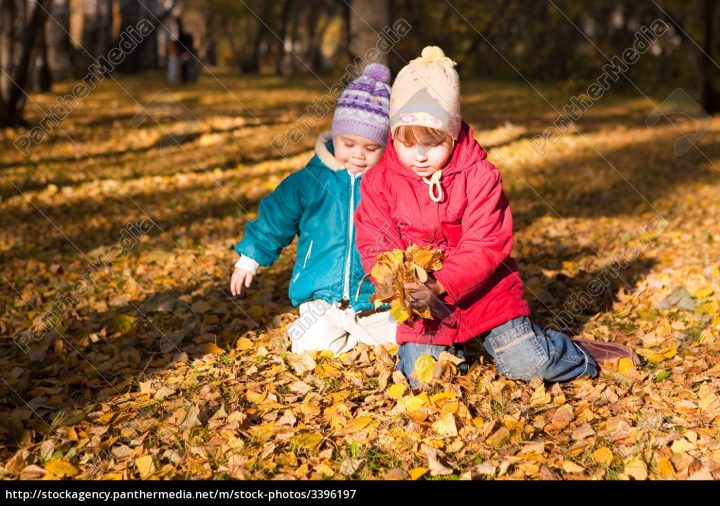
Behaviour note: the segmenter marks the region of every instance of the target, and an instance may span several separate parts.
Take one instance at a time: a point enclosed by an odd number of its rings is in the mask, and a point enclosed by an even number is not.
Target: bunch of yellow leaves
[[[433,319],[428,308],[421,311],[411,308],[409,294],[404,287],[404,283],[411,283],[424,284],[428,279],[428,273],[436,271],[442,267],[443,252],[439,249],[421,248],[415,245],[411,245],[404,251],[397,249],[379,254],[370,274],[378,283],[376,292],[371,299],[376,308],[385,303],[389,303],[391,307],[391,312],[398,323],[406,323],[411,327],[416,317]]]

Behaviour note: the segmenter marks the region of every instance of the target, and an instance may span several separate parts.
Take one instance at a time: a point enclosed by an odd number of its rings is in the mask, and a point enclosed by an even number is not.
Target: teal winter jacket
[[[374,285],[368,280],[364,281],[358,294],[358,286],[365,274],[355,242],[354,213],[360,198],[360,181],[362,174],[352,175],[334,156],[331,133],[325,132],[318,137],[313,157],[305,167],[284,179],[272,193],[260,201],[257,219],[247,224],[243,238],[234,248],[237,253],[252,258],[262,266],[269,266],[277,260],[283,248],[298,236],[297,255],[289,287],[289,298],[294,306],[313,299],[321,299],[331,303],[347,300],[356,312],[375,307],[368,299],[374,292]]]

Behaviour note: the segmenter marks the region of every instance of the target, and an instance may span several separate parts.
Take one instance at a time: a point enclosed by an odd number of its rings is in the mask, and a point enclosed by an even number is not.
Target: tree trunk
[[[44,27],[38,30],[35,42],[35,47],[33,51],[33,62],[31,65],[31,84],[29,88],[33,91],[47,92],[51,90],[52,84],[52,78],[48,61],[48,53]]]
[[[286,55],[285,45],[290,14],[293,7],[293,0],[283,0],[282,4],[281,19],[281,23],[279,35],[280,41],[275,63],[276,71],[277,75],[283,75],[283,70],[284,62]]]
[[[720,111],[720,94],[715,87],[715,83],[713,77],[717,71],[714,63],[712,57],[714,46],[714,38],[715,34],[714,30],[715,14],[717,4],[715,0],[703,0],[703,22],[704,26],[703,51],[700,55],[701,60],[700,64],[701,74],[701,96],[704,110],[710,114]]]
[[[2,23],[2,33],[0,40],[2,57],[0,59],[4,71],[0,75],[0,87],[1,93],[0,103],[3,107],[0,111],[0,126],[13,126],[23,123],[23,112],[30,75],[33,51],[38,33],[42,29],[47,16],[47,9],[50,0],[39,0],[35,3],[27,25],[22,36],[22,43],[19,48],[18,57],[15,64],[13,60],[15,49],[15,44],[13,24],[17,6],[13,0],[3,0],[0,9],[0,19]]]
[[[139,53],[139,69],[154,69],[159,68],[158,47],[157,31],[155,31],[143,40],[135,51]],[[140,16],[138,20],[142,19],[146,19],[155,26],[160,26],[159,20],[161,15],[159,7],[158,0],[140,0],[144,7],[140,7]]]
[[[69,22],[70,17],[69,0],[53,0],[50,6],[50,13],[51,17],[46,24],[45,31],[45,38],[47,50],[47,59],[49,66],[51,76],[53,82],[59,82],[73,79],[73,48],[70,39],[69,33],[70,29]]]
[[[95,0],[98,2],[97,7],[96,34],[95,38],[96,44],[96,55],[107,54],[111,50],[114,44],[113,35],[113,0]]]
[[[14,74],[13,54],[14,42],[14,34],[15,0],[0,0],[0,67],[3,71],[0,75],[0,124],[6,124],[7,102],[9,96],[12,83],[10,76]]]
[[[82,45],[81,58],[83,62],[82,67],[86,68],[89,67],[93,60],[96,60],[102,56],[106,56],[112,48],[114,43],[112,30],[113,26],[113,13],[112,6],[113,0],[85,0],[83,6],[83,22]],[[130,6],[136,10],[140,8],[137,0],[132,0]],[[121,3],[121,9],[126,8],[127,1]]]
[[[351,4],[349,42],[350,54],[352,59],[359,58],[366,62],[370,48],[377,48],[380,37],[379,33],[388,25],[390,17],[388,0],[352,0]],[[374,62],[388,64],[388,54],[380,51],[374,51],[374,57],[368,63]]]

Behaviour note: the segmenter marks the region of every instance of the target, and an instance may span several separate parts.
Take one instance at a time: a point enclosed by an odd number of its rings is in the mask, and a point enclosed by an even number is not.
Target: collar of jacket
[[[315,154],[317,155],[321,162],[334,171],[338,171],[346,169],[343,163],[336,159],[333,153],[328,148],[328,144],[332,139],[332,131],[325,131],[320,133],[316,141],[315,148]]]
[[[471,127],[463,120],[461,125],[461,129],[450,159],[443,168],[442,178],[464,171],[471,167],[479,161],[486,158],[487,154],[474,137]],[[409,169],[402,165],[399,159],[393,143],[392,133],[389,134],[386,150],[381,160],[381,165],[384,160],[387,167],[395,172],[408,178],[414,178],[419,182],[422,180]]]

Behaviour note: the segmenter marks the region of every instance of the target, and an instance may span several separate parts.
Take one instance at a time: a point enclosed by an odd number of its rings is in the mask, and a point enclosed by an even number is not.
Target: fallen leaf
[[[135,459],[135,464],[137,468],[140,475],[141,479],[145,479],[151,475],[155,472],[155,466],[151,455],[144,455]]]
[[[407,389],[406,385],[400,384],[393,384],[387,389],[386,393],[388,397],[394,400],[399,400],[403,395]]]
[[[671,463],[668,458],[664,457],[660,457],[658,460],[657,470],[658,476],[662,479],[675,479],[675,471]]]
[[[569,460],[565,460],[563,464],[562,468],[564,472],[569,473],[581,473],[585,471],[586,470],[582,467]]]
[[[424,354],[417,359],[414,366],[414,373],[417,380],[424,383],[430,383],[433,378],[433,374],[436,363],[436,360],[430,355]]]
[[[551,401],[551,396],[545,389],[544,385],[540,384],[535,391],[534,391],[530,401],[530,405],[534,407],[549,404]]]
[[[428,460],[428,467],[432,476],[445,475],[453,474],[453,470],[445,466],[439,462],[438,457],[438,450],[426,444],[422,444],[422,448]]]
[[[67,477],[71,477],[75,476],[80,473],[80,469],[72,463],[58,459],[51,459],[45,463],[44,468],[50,473],[60,478]]]
[[[444,413],[436,422],[432,424],[433,429],[439,436],[444,437],[453,437],[458,435],[455,419],[452,413]]]
[[[591,458],[591,459],[606,467],[608,467],[613,460],[613,456],[612,452],[609,448],[605,447],[600,447],[588,456]]]
[[[416,480],[418,479],[428,472],[428,469],[423,467],[416,467],[412,469],[407,472],[412,480]]]
[[[629,476],[637,480],[646,480],[648,477],[647,467],[645,463],[642,459],[638,457],[634,457],[625,462],[624,469],[624,473]]]

